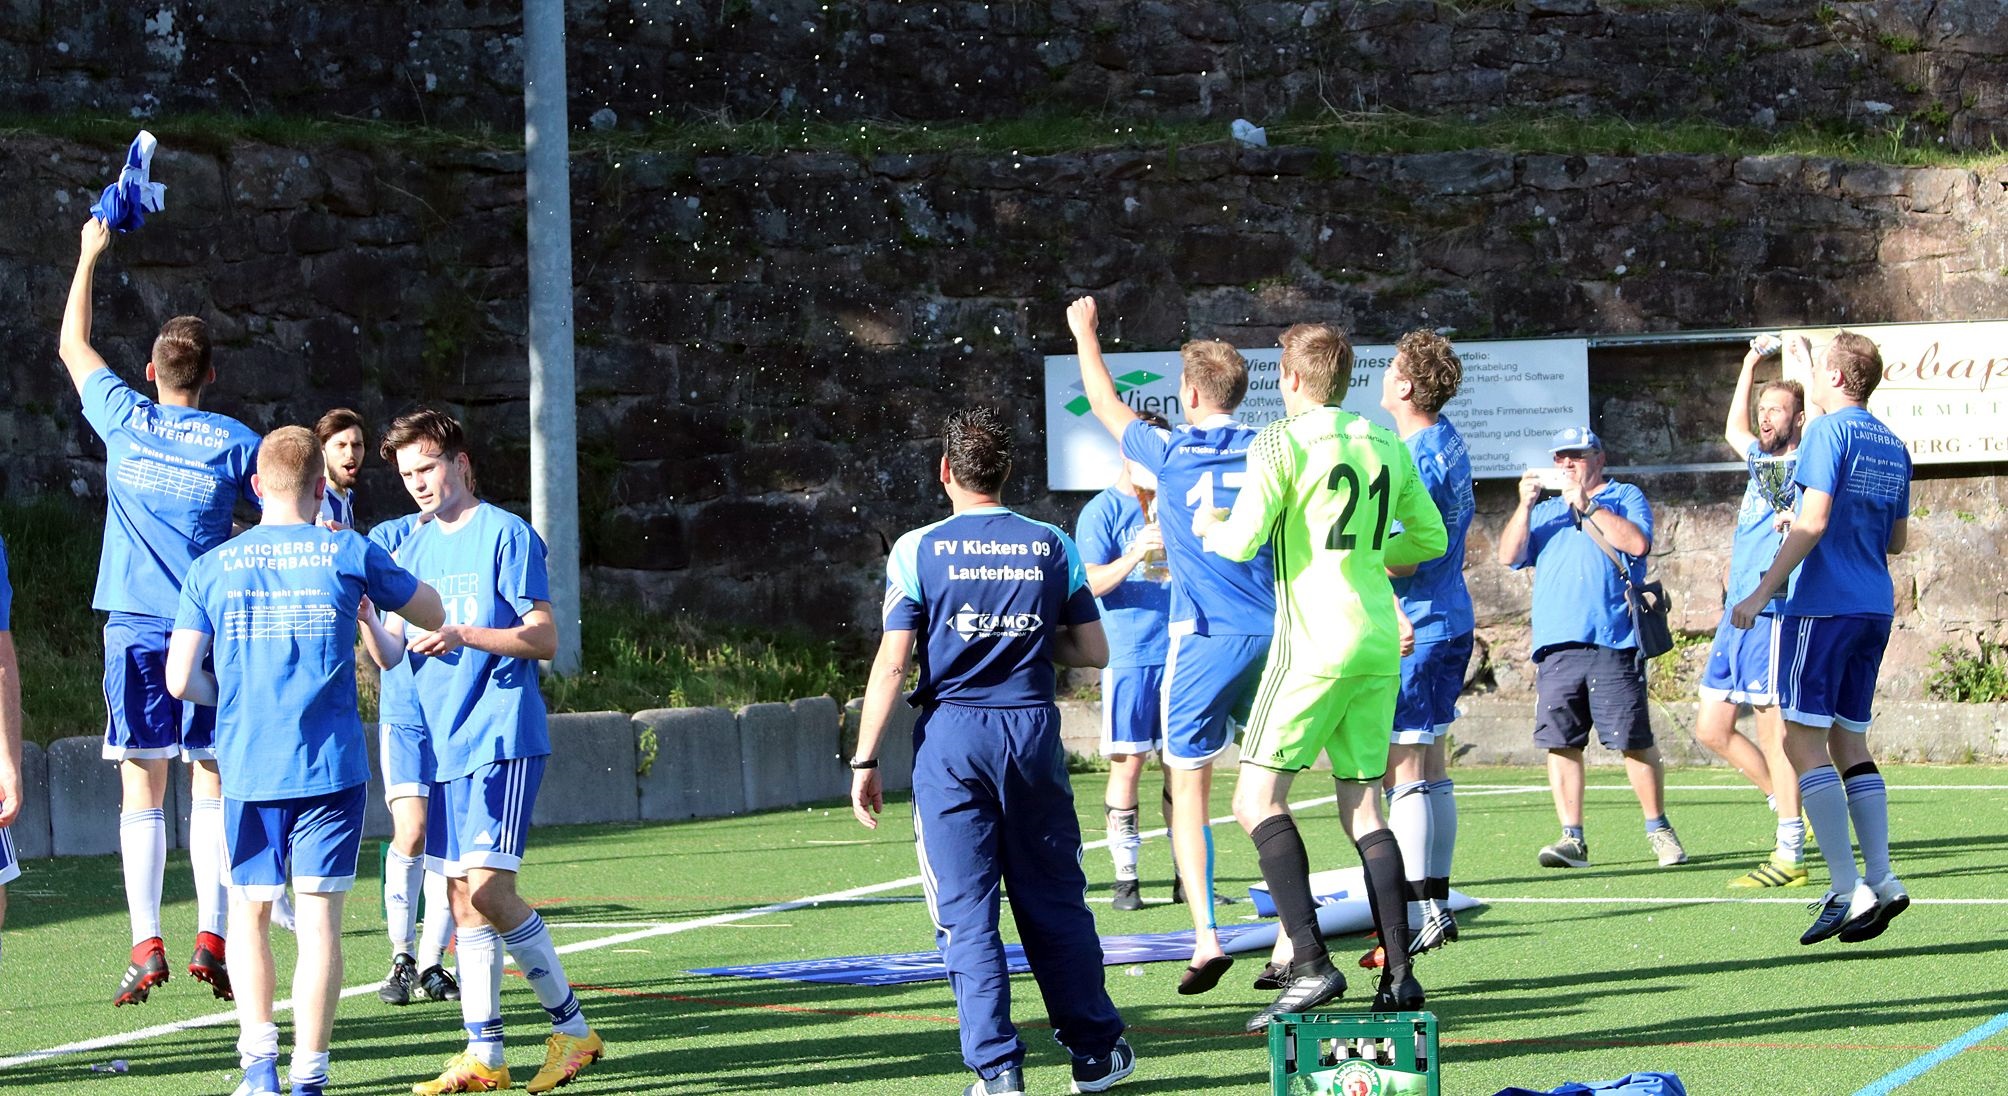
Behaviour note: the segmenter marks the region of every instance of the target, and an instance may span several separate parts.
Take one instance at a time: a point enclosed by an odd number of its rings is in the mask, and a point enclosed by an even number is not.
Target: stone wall
[[[1904,123],[1911,134],[1973,147],[2008,134],[2008,15],[1997,0],[1696,0],[1506,0],[1258,3],[1073,0],[1033,3],[759,0],[616,0],[568,4],[569,70],[576,123],[623,126],[715,116],[933,120],[1008,117],[1039,110],[1153,118],[1276,119],[1337,109],[1451,115],[1546,110],[1764,127],[1789,122]],[[0,98],[27,112],[87,110],[125,116],[198,109],[514,127],[520,124],[520,4],[514,0],[411,4],[379,0],[306,5],[257,0],[222,5],[165,0],[134,6],[95,0],[44,0],[0,5]]]
[[[946,410],[972,400],[1003,406],[1021,423],[1017,495],[1033,513],[1069,524],[1084,498],[1043,492],[1041,354],[1068,351],[1062,308],[1073,293],[1094,291],[1122,348],[1169,348],[1194,335],[1267,346],[1287,323],[1322,318],[1376,341],[1425,324],[1473,337],[2008,315],[2008,172],[1888,168],[1791,157],[1593,157],[1472,152],[1393,157],[1211,147],[1051,156],[692,155],[678,151],[579,157],[574,176],[581,457],[586,552],[597,591],[695,611],[801,623],[832,636],[875,631],[879,569],[891,537],[942,512],[933,478],[937,425]],[[181,310],[209,316],[221,344],[214,404],[262,430],[352,404],[376,424],[418,400],[441,402],[470,421],[484,491],[503,501],[528,497],[521,158],[501,152],[240,144],[163,150],[155,175],[169,185],[170,211],[118,245],[99,276],[96,343],[119,370],[136,377],[158,320]],[[0,493],[100,495],[103,457],[54,358],[54,337],[84,212],[117,150],[19,134],[0,145],[0,183],[18,212],[0,223],[0,334],[14,351],[0,369]],[[1917,609],[1893,659],[1911,688],[1931,647],[2002,632],[2001,502],[1988,466],[1928,471],[1917,547],[1901,566]],[[1720,349],[1601,353],[1592,361],[1592,408],[1619,464],[1723,458],[1715,438],[1737,354]],[[1658,568],[1680,592],[1683,628],[1713,627],[1734,479],[1664,476],[1646,484],[1663,509]],[[1523,583],[1485,562],[1508,496],[1487,484],[1470,567],[1501,686],[1517,685]],[[374,461],[363,483],[363,514],[376,519],[404,508],[396,480]]]

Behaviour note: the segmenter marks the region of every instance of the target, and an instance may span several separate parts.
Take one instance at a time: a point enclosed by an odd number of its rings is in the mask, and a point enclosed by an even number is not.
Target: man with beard
[[[1778,708],[1770,658],[1775,613],[1782,605],[1782,595],[1766,605],[1750,630],[1735,629],[1727,609],[1750,594],[1776,554],[1792,516],[1765,488],[1761,468],[1780,464],[1788,472],[1778,481],[1788,490],[1804,418],[1804,390],[1797,381],[1775,380],[1763,384],[1756,400],[1756,434],[1751,433],[1751,395],[1754,369],[1768,348],[1754,345],[1744,358],[1723,437],[1748,463],[1749,474],[1738,513],[1723,613],[1699,688],[1700,702],[1695,727],[1696,739],[1755,783],[1777,815],[1775,848],[1765,862],[1729,883],[1734,888],[1803,887],[1809,878],[1804,863],[1805,828],[1795,781],[1774,784],[1772,774],[1789,771],[1782,754],[1783,724]],[[1738,705],[1750,704],[1755,712],[1757,744],[1736,732],[1734,722]]]
[[[348,408],[336,408],[323,415],[316,424],[314,433],[321,446],[326,469],[326,490],[320,502],[320,523],[338,529],[355,528],[355,486],[364,454],[364,424],[360,414]]]

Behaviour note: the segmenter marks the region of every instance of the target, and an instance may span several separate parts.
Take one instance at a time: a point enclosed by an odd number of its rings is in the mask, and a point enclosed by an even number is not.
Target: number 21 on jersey
[[[1359,470],[1342,462],[1334,467],[1327,480],[1328,489],[1343,493],[1340,515],[1329,531],[1324,547],[1331,550],[1354,550],[1358,545],[1358,534],[1351,528],[1361,500],[1361,482]],[[1389,467],[1383,464],[1378,472],[1366,486],[1365,493],[1375,507],[1375,515],[1368,531],[1373,549],[1382,549],[1388,530],[1391,485]]]

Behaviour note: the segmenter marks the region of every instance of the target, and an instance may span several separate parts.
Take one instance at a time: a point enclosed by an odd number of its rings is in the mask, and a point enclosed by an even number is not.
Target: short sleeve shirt
[[[215,748],[225,796],[238,801],[265,801],[327,795],[367,782],[371,770],[357,706],[354,664],[358,608],[364,594],[387,606],[404,606],[417,590],[417,581],[382,550],[352,531],[333,531],[311,525],[260,525],[195,560],[180,593],[174,628],[210,634],[219,695]]]
[[[11,631],[11,604],[13,595],[7,554],[4,541],[0,541],[0,631]]]
[[[1168,647],[1167,625],[1170,594],[1168,583],[1145,578],[1145,567],[1140,564],[1123,581],[1098,599],[1110,651],[1109,667],[1153,666],[1165,663]],[[1098,493],[1082,510],[1076,523],[1076,541],[1085,566],[1105,565],[1122,557],[1146,525],[1146,516],[1137,497],[1111,488]]]
[[[965,511],[948,519],[902,535],[889,558],[882,618],[885,631],[915,631],[920,655],[920,683],[908,699],[915,707],[946,702],[975,707],[1019,707],[1052,703],[1056,694],[1052,647],[1055,629],[1100,619],[1075,542],[1059,529],[996,506]]]
[[[320,520],[337,524],[345,528],[356,528],[354,491],[340,492],[331,485],[325,489],[321,499],[320,510]]]
[[[1172,577],[1171,619],[1202,635],[1270,635],[1274,632],[1276,607],[1272,558],[1267,546],[1248,562],[1237,562],[1207,552],[1192,531],[1194,514],[1202,509],[1231,509],[1247,476],[1247,452],[1258,431],[1219,415],[1198,425],[1181,425],[1168,431],[1134,420],[1122,436],[1122,452],[1158,478],[1157,508]]]
[[[1533,654],[1537,660],[1550,648],[1570,644],[1586,644],[1619,649],[1636,649],[1637,642],[1626,605],[1624,580],[1594,539],[1582,531],[1573,510],[1558,496],[1538,502],[1530,515],[1528,559],[1536,569],[1531,606]],[[1649,542],[1653,534],[1653,514],[1642,491],[1634,485],[1610,480],[1591,498],[1601,506],[1639,527]],[[1620,553],[1634,584],[1645,581],[1645,559]]]
[[[1784,535],[1776,526],[1778,513],[1760,486],[1756,471],[1760,461],[1796,460],[1796,456],[1772,457],[1765,453],[1760,443],[1753,440],[1745,452],[1746,464],[1750,472],[1737,514],[1725,603],[1725,607],[1734,606],[1754,592],[1778,554]],[[1783,590],[1767,607],[1764,612],[1771,613],[1782,607]]]
[[[82,388],[83,414],[106,445],[107,514],[93,608],[169,618],[176,616],[180,586],[192,560],[229,539],[236,500],[258,504],[250,483],[260,436],[238,421],[222,414],[158,403],[136,392],[107,367],[89,374]]]
[[[443,656],[407,655],[412,681],[437,760],[439,781],[450,781],[496,761],[550,754],[546,708],[539,689],[538,663],[463,647]],[[546,547],[529,523],[497,506],[481,502],[457,531],[446,532],[438,521],[426,522],[409,535],[399,552],[400,563],[440,593],[447,623],[492,628],[517,628],[536,602],[549,600]],[[407,641],[425,633],[407,625]]]
[[[1795,479],[1802,489],[1823,491],[1833,499],[1827,529],[1793,576],[1784,612],[1796,616],[1894,616],[1894,590],[1887,561],[1887,548],[1896,522],[1908,516],[1911,463],[1906,447],[1883,423],[1861,407],[1850,407],[1813,419],[1804,430]]]
[[[411,676],[411,659],[405,657],[395,666],[379,674],[379,723],[421,728],[424,724],[423,714],[419,707]],[[405,516],[378,524],[368,532],[368,539],[396,559],[404,541],[417,525],[417,514]]]
[[[1417,643],[1438,642],[1473,632],[1476,619],[1463,572],[1467,535],[1475,514],[1475,499],[1467,445],[1449,419],[1440,417],[1437,422],[1406,439],[1420,482],[1437,508],[1447,530],[1448,542],[1444,554],[1419,565],[1413,575],[1394,579],[1392,585],[1413,628]]]

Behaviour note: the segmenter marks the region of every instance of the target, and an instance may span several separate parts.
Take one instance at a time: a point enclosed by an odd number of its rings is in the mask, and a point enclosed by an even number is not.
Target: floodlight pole
[[[558,634],[557,653],[548,666],[556,674],[571,675],[580,669],[580,585],[568,133],[563,0],[524,0],[524,79],[529,312],[528,316],[531,432],[530,453],[533,523],[547,544],[550,593]]]

